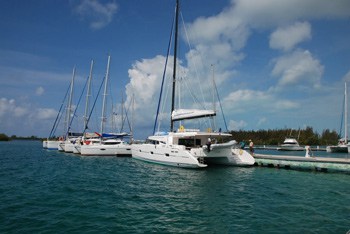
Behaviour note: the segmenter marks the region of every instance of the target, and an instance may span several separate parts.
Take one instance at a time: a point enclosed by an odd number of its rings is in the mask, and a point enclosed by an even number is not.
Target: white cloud
[[[50,130],[45,128],[54,122],[53,121],[57,114],[57,111],[53,109],[43,108],[36,108],[28,104],[18,104],[15,99],[0,98],[0,129],[5,132],[9,134],[16,134],[33,135],[34,132],[38,132],[40,130],[46,132]]]
[[[275,65],[272,71],[272,75],[279,78],[278,84],[278,88],[291,87],[291,85],[298,86],[310,86],[316,88],[320,87],[320,81],[323,74],[324,68],[317,59],[313,58],[310,52],[306,50],[305,51],[297,50],[290,54],[287,54],[279,58],[275,61]]]
[[[343,78],[344,81],[349,82],[350,80],[350,69]]]
[[[126,86],[126,90],[127,98],[126,103],[131,103],[133,95],[135,99],[135,112],[139,114],[134,114],[135,118],[135,122],[141,124],[140,125],[153,123],[156,112],[156,106],[158,103],[158,96],[160,91],[161,83],[165,61],[165,58],[162,56],[157,56],[152,59],[144,59],[141,61],[137,61],[133,64],[132,68],[128,70],[130,81]]]
[[[271,34],[270,39],[270,47],[274,49],[280,49],[286,51],[290,50],[296,46],[299,43],[303,41],[311,39],[311,25],[307,22],[297,22],[287,27],[281,27],[276,30]]]
[[[283,110],[292,110],[298,108],[299,104],[296,102],[291,101],[282,99],[266,92],[253,90],[242,89],[235,91],[231,92],[227,97],[223,99],[224,107],[225,105],[225,110],[234,113],[245,113],[254,112],[257,110],[264,110],[264,112],[277,112]]]
[[[241,120],[240,121],[230,120],[229,125],[229,130],[233,130],[235,131],[243,129],[247,126],[247,123],[245,121]]]
[[[290,22],[301,20],[308,20],[326,18],[330,19],[331,18],[335,19],[338,18],[345,18],[350,16],[350,1],[346,0],[336,0],[332,1],[326,0],[292,0],[288,1],[274,0],[263,0],[259,1],[253,0],[231,0],[232,5],[235,9],[234,14],[242,20],[253,27],[263,28],[280,26]]]
[[[263,117],[259,119],[257,124],[258,126],[262,125],[267,122],[267,118],[265,117]]]
[[[37,96],[39,96],[43,95],[44,91],[45,91],[43,87],[41,86],[37,88],[35,92]]]
[[[118,6],[115,1],[103,4],[97,0],[82,0],[80,4],[77,6],[75,10],[77,14],[79,14],[82,19],[86,19],[91,22],[90,23],[90,27],[93,29],[97,30],[102,28],[109,24],[112,20],[115,13],[117,12]]]

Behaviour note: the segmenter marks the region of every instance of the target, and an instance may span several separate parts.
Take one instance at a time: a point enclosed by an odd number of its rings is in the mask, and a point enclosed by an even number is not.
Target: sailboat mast
[[[87,129],[88,117],[89,101],[91,94],[91,87],[92,73],[94,62],[95,61],[91,60],[91,63],[89,76],[87,92],[86,99],[85,107],[84,120],[84,130]]]
[[[174,55],[173,74],[173,80],[172,95],[172,99],[171,114],[172,114],[175,108],[175,93],[176,75],[176,71],[177,57],[177,53],[178,35],[178,24],[179,6],[179,0],[177,0],[176,2],[176,6],[175,25],[174,51]],[[174,122],[171,117],[171,122],[170,131],[173,132],[174,128]]]
[[[105,111],[106,105],[106,99],[108,83],[109,72],[110,60],[110,55],[108,55],[107,69],[106,71],[105,82],[103,98],[102,109],[101,125],[101,129],[100,131],[101,135],[103,134],[104,130],[105,119],[106,119],[105,115],[106,109]]]
[[[76,70],[75,65],[73,69],[72,79],[71,83],[70,92],[67,108],[67,114],[66,118],[67,122],[67,126],[66,139],[68,138],[70,126],[72,110],[72,100],[74,83],[75,73],[75,68]]]
[[[345,88],[344,99],[345,97],[344,104],[344,109],[345,127],[344,131],[345,129],[345,142],[346,144],[348,140],[347,131],[348,133],[347,117],[347,85],[345,81]]]

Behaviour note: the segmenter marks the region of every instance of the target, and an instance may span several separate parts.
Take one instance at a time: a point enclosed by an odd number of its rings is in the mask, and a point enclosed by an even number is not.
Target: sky
[[[181,107],[195,108],[198,103],[191,104],[191,98],[211,109],[213,99],[218,112],[216,126],[225,129],[225,119],[228,130],[293,129],[302,129],[308,126],[320,133],[325,129],[339,131],[343,109],[344,85],[350,78],[350,0],[344,0],[193,0],[180,1],[181,10],[177,89],[184,97],[180,99]],[[71,79],[74,66],[76,70],[73,104],[77,109],[74,128],[81,132],[85,98],[84,93],[78,106],[78,101],[89,73],[91,60],[94,60],[91,104],[97,99],[89,129],[98,132],[101,113],[101,95],[97,96],[99,86],[106,72],[107,56],[111,56],[107,104],[109,112],[121,117],[120,104],[124,99],[129,119],[133,124],[135,138],[142,139],[152,134],[174,14],[175,0],[80,0],[58,1],[34,0],[0,1],[0,132],[8,135],[48,137]],[[169,97],[169,86],[166,82],[171,81],[172,61],[172,51],[169,57],[164,92]],[[167,111],[165,107],[161,109],[162,123],[159,130],[168,130]],[[213,78],[218,92],[213,94]],[[115,125],[120,127],[122,121],[117,119]],[[165,100],[162,106],[170,106]]]

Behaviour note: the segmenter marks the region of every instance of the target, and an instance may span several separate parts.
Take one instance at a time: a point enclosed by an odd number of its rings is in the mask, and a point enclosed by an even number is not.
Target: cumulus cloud
[[[303,41],[311,39],[311,25],[307,22],[297,22],[287,27],[280,27],[271,34],[269,43],[271,48],[276,49],[280,49],[284,51],[286,51],[290,50],[296,46],[299,43]]]
[[[43,95],[44,91],[45,91],[43,87],[42,88],[41,86],[37,88],[35,92],[37,96],[39,96]]]
[[[260,1],[250,0],[231,0],[235,15],[248,24],[255,28],[269,28],[284,25],[294,21],[299,21],[300,19],[309,20],[326,18],[330,19],[345,18],[350,16],[350,1],[346,0],[337,0],[333,1],[325,0],[307,0],[309,1],[299,0],[284,1],[276,0],[264,0]]]
[[[346,18],[350,16],[350,0],[337,0],[333,1],[323,0],[293,0],[289,1],[271,0],[231,0],[231,4],[219,13],[209,17],[201,17],[186,25],[187,35],[192,45],[185,57],[184,65],[188,76],[194,74],[191,68],[202,63],[204,57],[207,68],[210,64],[215,64],[215,77],[219,90],[224,90],[221,95],[224,104],[225,112],[232,116],[235,113],[247,113],[251,111],[262,110],[272,113],[280,111],[293,110],[301,107],[297,101],[279,97],[277,92],[269,92],[283,89],[288,86],[319,88],[324,68],[319,60],[312,55],[310,51],[297,49],[300,43],[312,39],[311,30],[311,23],[315,20],[327,18],[332,19]],[[257,31],[262,32],[267,29],[272,31],[269,42],[270,48],[281,50],[286,53],[273,60],[271,76],[278,78],[272,81],[277,84],[271,84],[272,88],[267,91],[260,91],[241,88],[230,92],[229,87],[240,87],[241,84],[237,84],[235,78],[238,74],[237,70],[246,57],[245,50],[250,36]],[[146,114],[152,117],[146,107],[155,109],[156,104],[151,104],[156,102],[159,90],[164,63],[164,57],[158,55],[152,59],[143,60],[135,63],[129,71],[130,82],[126,87],[129,100],[132,94],[136,94],[136,102],[141,120],[145,120]],[[247,122],[234,121],[229,124],[232,126],[244,126]],[[258,123],[263,124],[268,118],[260,117]],[[246,76],[244,82],[249,82],[251,78]],[[209,76],[205,74],[201,79]]]
[[[243,129],[247,126],[247,123],[243,120],[236,121],[234,120],[230,120],[229,125],[229,130],[233,130],[235,131]]]
[[[310,52],[306,50],[305,51],[297,50],[290,54],[287,54],[277,59],[276,59],[274,67],[271,74],[279,79],[277,88],[281,88],[292,85],[297,86],[310,86],[316,88],[320,87],[320,81],[323,74],[324,68],[318,60],[312,56]]]
[[[15,134],[22,134],[31,135],[38,130],[48,131],[48,129],[42,129],[43,127],[47,128],[57,115],[57,111],[53,109],[45,108],[37,108],[33,107],[29,104],[18,104],[15,99],[0,98],[0,129],[6,133]]]
[[[75,12],[84,20],[86,20],[90,21],[90,27],[95,30],[101,29],[107,25],[112,21],[113,17],[117,11],[118,7],[118,6],[115,1],[109,2],[104,4],[100,2],[97,0],[82,0],[80,4],[75,8]]]
[[[299,104],[295,102],[278,98],[274,95],[267,92],[252,90],[245,89],[242,89],[231,92],[227,97],[225,97],[223,101],[225,108],[225,110],[236,113],[250,112],[258,110],[263,110],[269,112],[277,112],[283,110],[292,110],[298,108]]]

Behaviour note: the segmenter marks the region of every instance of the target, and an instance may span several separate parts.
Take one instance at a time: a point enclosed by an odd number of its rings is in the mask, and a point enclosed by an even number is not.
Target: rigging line
[[[170,92],[171,86],[171,84],[170,83],[165,86],[167,87],[164,100],[168,100],[168,96]],[[157,131],[159,132],[161,128],[161,121],[163,116],[162,115],[160,120],[158,120],[158,129]],[[162,105],[161,109],[163,113],[165,110],[166,102],[163,102]]]
[[[83,95],[85,91],[85,89],[87,85],[89,78],[89,76],[87,80],[86,78],[86,81],[80,96],[76,107],[74,111],[73,115],[69,124],[68,131],[67,129],[67,134],[68,136],[69,132],[70,129],[75,116],[76,116],[76,112],[77,110]]]
[[[97,94],[91,110],[89,116],[87,120],[87,123],[83,132],[83,136],[88,128],[88,124],[90,119],[95,106],[99,95],[105,80],[105,77],[103,78],[101,83]]]
[[[187,41],[190,51],[192,51],[193,50],[190,42],[187,30],[184,21],[185,23],[181,10],[180,13],[184,29]],[[201,83],[199,79],[199,73],[197,67],[196,60],[194,60],[194,68],[197,80],[198,80],[199,84],[202,84]],[[201,85],[199,87],[201,95],[202,95],[203,103],[205,103],[204,93]],[[203,61],[200,53],[197,53],[200,55],[201,61]]]
[[[163,73],[162,81],[161,85],[161,89],[159,97],[157,109],[156,116],[154,124],[153,132],[152,136],[153,134],[154,136],[156,127],[158,120],[159,110],[161,102],[161,100],[163,89],[164,82],[167,68],[168,60],[170,52],[171,45],[172,41],[173,30],[174,26],[175,17],[174,17],[171,29],[170,37],[168,47],[167,54],[166,58],[165,65]]]
[[[124,119],[122,115],[122,121],[123,121],[121,130],[120,132],[124,131],[123,130],[123,127],[126,119],[129,126],[130,131],[131,130],[131,126],[128,115],[129,110],[131,105],[130,104],[126,110],[125,105],[124,105],[121,107],[125,109],[125,115]]]
[[[55,132],[57,128],[58,122],[57,122],[61,112],[62,108],[64,104],[69,91],[70,90],[71,82],[70,83],[67,90],[65,95],[63,99],[60,107],[58,113],[54,122],[54,124],[49,135],[49,138],[51,138],[53,133]]]
[[[195,103],[196,103],[202,108],[206,110],[207,109],[199,100],[196,96],[187,82],[185,82],[185,84],[187,88],[190,92],[191,96],[193,99]]]
[[[214,85],[217,96],[217,98],[219,102],[220,107],[222,115],[223,115],[223,118],[226,130],[228,133],[228,129],[226,120],[223,110],[219,94],[216,84],[215,80],[213,80]]]

